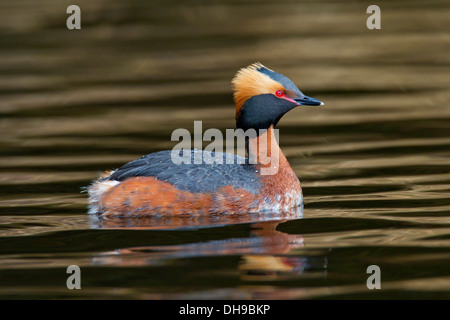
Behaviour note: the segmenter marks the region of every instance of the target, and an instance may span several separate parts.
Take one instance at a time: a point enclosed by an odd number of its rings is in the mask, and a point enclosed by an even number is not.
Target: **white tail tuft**
[[[89,209],[88,214],[95,214],[99,213],[100,209],[100,203],[103,196],[106,192],[120,183],[119,181],[109,180],[105,180],[102,178],[92,184],[88,189],[89,199],[88,201],[89,205]],[[109,173],[112,174],[113,172]]]

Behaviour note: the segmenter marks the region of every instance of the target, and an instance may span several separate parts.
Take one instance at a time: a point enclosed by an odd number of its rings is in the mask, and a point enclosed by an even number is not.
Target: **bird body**
[[[289,79],[257,63],[240,70],[233,80],[234,98],[236,105],[236,123],[238,128],[243,130],[254,129],[261,133],[247,139],[248,158],[230,154],[199,150],[190,150],[191,162],[176,164],[171,159],[171,151],[161,151],[144,156],[104,175],[88,188],[90,212],[104,217],[113,216],[138,216],[161,215],[237,213],[269,211],[274,212],[286,211],[302,204],[302,190],[298,179],[280,148],[274,134],[276,124],[285,113],[299,105],[322,105],[320,101],[303,95]],[[205,161],[208,157],[224,159],[219,164]]]

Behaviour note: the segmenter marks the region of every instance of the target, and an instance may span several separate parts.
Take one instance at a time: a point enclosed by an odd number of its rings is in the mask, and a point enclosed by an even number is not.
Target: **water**
[[[138,299],[181,298],[195,299],[408,298],[450,298],[450,207],[449,8],[447,1],[391,1],[381,4],[383,29],[371,31],[365,27],[366,9],[372,3],[363,1],[317,2],[223,2],[197,1],[193,3],[126,1],[77,1],[82,11],[82,31],[68,31],[65,27],[67,1],[4,1],[0,5],[0,298],[134,298]],[[86,194],[79,191],[102,171],[113,169],[144,154],[174,147],[169,135],[177,128],[193,129],[193,120],[203,120],[203,128],[234,128],[234,111],[229,82],[236,70],[257,60],[293,79],[306,94],[326,102],[323,108],[297,108],[279,122],[281,147],[301,181],[305,198],[304,209],[283,217],[260,215],[98,221],[86,214]],[[75,264],[82,268],[82,291],[66,289],[66,267]],[[368,265],[379,265],[382,277],[382,290],[367,290]]]

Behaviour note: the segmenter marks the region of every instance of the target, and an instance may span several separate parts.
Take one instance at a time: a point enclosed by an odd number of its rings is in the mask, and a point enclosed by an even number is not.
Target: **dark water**
[[[188,2],[146,1],[76,1],[82,11],[82,31],[67,31],[65,24],[68,1],[27,1],[3,0],[0,4],[0,298],[125,298],[148,299],[171,298],[207,299],[392,298],[450,298],[450,68],[450,7],[447,1],[381,1],[382,30],[366,29],[366,8],[373,3],[364,1],[200,1]],[[144,154],[174,147],[169,137],[175,128],[193,129],[193,120],[203,120],[203,128],[234,128],[234,111],[229,82],[236,70],[257,60],[293,79],[306,94],[326,102],[326,107],[297,109],[284,118],[279,124],[281,146],[301,181],[305,198],[304,210],[280,218],[271,216],[166,218],[143,220],[99,221],[86,215],[86,194],[79,191],[102,171],[113,169]],[[82,290],[66,289],[66,269],[70,264],[82,267]],[[366,285],[368,265],[378,265],[381,270],[381,290],[368,290]]]

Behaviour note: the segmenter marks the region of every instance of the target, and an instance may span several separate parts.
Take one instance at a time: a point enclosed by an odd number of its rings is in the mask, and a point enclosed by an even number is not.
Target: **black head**
[[[302,105],[318,106],[323,104],[322,102],[313,98],[304,95],[291,80],[286,77],[267,68],[260,63],[256,63],[246,68],[239,70],[232,82],[234,89],[234,97],[236,104],[236,121],[237,127],[246,130],[252,128],[257,130],[262,129],[267,129],[271,126],[275,126],[284,114],[296,107]]]

